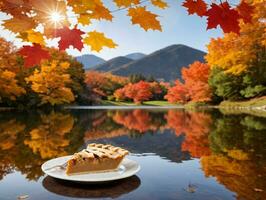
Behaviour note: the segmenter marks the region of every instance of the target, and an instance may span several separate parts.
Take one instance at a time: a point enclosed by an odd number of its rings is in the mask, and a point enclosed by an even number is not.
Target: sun
[[[52,11],[49,15],[49,20],[55,25],[57,25],[61,23],[65,18],[60,12],[56,11]]]

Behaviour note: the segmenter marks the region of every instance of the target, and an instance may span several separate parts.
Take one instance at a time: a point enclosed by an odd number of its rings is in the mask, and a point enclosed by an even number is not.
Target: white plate
[[[43,172],[52,177],[59,179],[70,181],[85,183],[92,183],[112,181],[126,178],[132,176],[137,173],[140,169],[140,165],[136,162],[132,160],[125,158],[123,160],[118,170],[108,172],[92,173],[67,176],[64,169],[57,168],[49,169],[50,168],[57,165],[61,165],[68,161],[72,156],[62,156],[64,157],[60,157],[53,159],[52,159],[42,164],[41,168]]]

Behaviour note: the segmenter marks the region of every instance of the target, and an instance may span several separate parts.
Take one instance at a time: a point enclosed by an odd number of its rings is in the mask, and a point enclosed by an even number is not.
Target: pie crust
[[[117,169],[125,156],[129,153],[128,151],[124,149],[119,147],[115,147],[111,145],[98,144],[92,143],[87,146],[87,148],[79,152],[74,154],[72,158],[67,162],[66,173],[68,175],[76,174],[89,173],[102,172],[107,171],[111,171]]]

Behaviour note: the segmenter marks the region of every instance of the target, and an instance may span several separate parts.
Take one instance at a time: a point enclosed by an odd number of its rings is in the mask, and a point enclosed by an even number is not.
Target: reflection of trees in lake
[[[224,116],[215,120],[214,128],[209,137],[211,144],[210,146],[213,152],[219,153],[223,153],[229,150],[239,149],[249,154],[252,154],[253,157],[257,157],[257,156],[265,158],[266,152],[266,135],[265,137],[266,129],[266,118],[261,118],[253,116],[246,116],[248,115],[238,116]]]
[[[110,138],[125,135],[129,134],[128,133],[127,129],[125,127],[114,122],[112,117],[113,113],[113,111],[100,111],[90,114],[92,115],[91,122],[91,126],[86,130],[84,139],[85,141],[92,140],[96,140],[102,138]]]
[[[25,130],[25,125],[18,122],[14,119],[10,119],[5,123],[0,123],[0,149],[0,161],[1,159],[0,166],[0,181],[6,174],[11,173],[14,167],[10,164],[14,158],[15,157],[6,156],[8,155],[4,152],[10,151],[11,153],[14,148],[17,138],[17,134]]]
[[[265,148],[266,144],[266,119],[253,116],[249,116],[243,115],[239,116],[223,116],[220,118],[216,119],[213,129],[209,136],[212,155],[201,158],[201,164],[206,176],[213,176],[217,178],[217,180],[230,190],[236,192],[238,199],[263,199],[266,195],[266,176],[265,178],[266,170]]]
[[[189,158],[188,152],[194,157],[199,157],[202,155],[209,155],[210,153],[208,145],[208,135],[210,127],[212,121],[210,115],[206,113],[201,113],[193,112],[187,113],[181,110],[158,111],[140,110],[119,110],[117,111],[110,111],[104,115],[96,118],[91,129],[88,130],[86,134],[86,139],[90,141],[98,140],[99,142],[116,143],[113,145],[124,145],[125,148],[128,148],[135,153],[148,152],[156,153],[161,156],[169,159],[175,162],[180,162],[181,160]],[[172,129],[175,130],[176,136],[170,133]],[[147,133],[153,133],[152,137]],[[135,141],[134,138],[141,138]],[[188,153],[183,154],[184,151]],[[111,125],[112,129],[109,128]]]
[[[179,162],[191,158],[186,152],[189,152],[191,156],[201,158],[202,167],[206,176],[212,176],[216,177],[218,181],[230,190],[237,193],[239,199],[261,199],[266,192],[255,192],[256,189],[262,189],[266,188],[265,177],[265,145],[266,119],[247,115],[231,116],[199,112],[185,112],[178,110],[170,110],[167,112],[160,112],[160,114],[143,110],[142,112],[126,111],[112,111],[105,114],[96,120],[94,128],[90,130],[90,141],[95,141],[111,143],[125,147],[135,153],[152,152],[175,162]],[[134,136],[139,135],[137,139],[132,138],[132,132]],[[174,130],[175,136],[171,133],[170,129]],[[152,124],[155,120],[157,124]],[[105,134],[100,134],[102,130]],[[126,135],[130,133],[130,138]],[[151,135],[150,132],[155,133]]]
[[[201,163],[206,176],[214,176],[223,185],[238,194],[239,198],[249,199],[254,195],[254,199],[260,199],[266,192],[254,192],[254,188],[261,189],[266,188],[265,177],[266,133],[266,119],[247,115],[222,115],[218,113],[204,112],[185,112],[181,110],[156,111],[144,110],[101,110],[93,111],[85,111],[34,113],[18,113],[0,114],[0,179],[14,170],[20,171],[30,180],[37,180],[42,174],[40,166],[47,159],[76,152],[84,145],[84,140],[88,142],[94,141],[114,144],[119,146],[123,146],[135,153],[151,152],[175,162],[181,162],[192,157],[201,158]]]
[[[175,110],[169,110],[166,116],[165,117],[167,121],[168,126],[174,130],[176,135],[178,136],[182,134],[186,135],[185,136],[185,139],[182,144],[182,150],[190,152],[191,156],[196,157],[200,157],[204,155],[210,155],[208,136],[212,122],[210,114],[198,112],[182,112]]]
[[[2,179],[6,174],[10,173],[14,170],[19,170],[22,174],[26,174],[27,178],[32,179],[36,179],[41,173],[39,166],[41,163],[39,159],[37,159],[30,149],[29,149],[23,144],[23,140],[26,136],[26,127],[25,123],[17,119],[12,116],[0,116],[0,158],[1,162],[0,167],[1,168],[0,173],[0,179]]]
[[[4,115],[0,115],[0,161],[1,159],[0,168],[0,180],[7,174],[10,173],[14,170],[17,170],[26,175],[29,180],[37,180],[42,174],[40,167],[45,160],[62,155],[71,154],[76,151],[83,143],[82,139],[83,135],[80,136],[80,129],[74,126],[75,119],[73,115],[66,113],[52,112],[47,114],[43,113],[40,114],[36,113],[26,113],[27,118],[24,113],[15,113],[15,116],[10,114]],[[78,123],[79,127],[82,124]],[[76,141],[78,137],[79,142]]]
[[[157,131],[162,125],[164,121],[162,118],[158,120],[153,116],[156,116],[156,113],[151,113],[146,110],[132,110],[130,111],[122,111],[124,112],[119,111],[115,112],[113,116],[113,120],[118,124],[120,124],[127,128],[127,129],[139,132],[140,133],[144,133],[148,131]],[[157,117],[158,115],[158,113],[157,112]],[[159,116],[159,117],[163,117],[161,116]]]
[[[1,143],[0,144],[0,148],[3,150],[7,150],[12,148],[13,147],[14,147],[16,139],[17,139],[17,134],[25,130],[25,125],[19,122],[18,123],[15,119],[11,119],[4,123],[0,123],[0,133],[1,131],[0,139]]]
[[[74,123],[73,117],[69,114],[65,114],[52,112],[51,114],[47,115],[41,115],[41,123],[37,127],[32,129],[29,133],[31,138],[24,140],[24,144],[30,147],[34,154],[40,154],[41,158],[44,159],[53,158],[51,157],[67,155],[67,152],[63,149],[68,146],[70,141],[66,138],[66,134],[67,134],[72,130]]]
[[[228,189],[236,193],[237,195],[237,199],[244,199],[248,200],[261,199],[265,199],[266,193],[265,189],[266,187],[266,183],[265,178],[266,170],[265,168],[266,162],[247,160],[243,160],[233,159],[227,156],[219,154],[221,155],[214,155],[208,156],[201,158],[201,164],[203,169],[206,176],[213,176],[222,184]]]

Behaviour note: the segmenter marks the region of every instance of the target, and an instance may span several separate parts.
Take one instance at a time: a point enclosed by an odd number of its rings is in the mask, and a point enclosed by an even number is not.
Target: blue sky
[[[154,51],[173,44],[183,44],[202,50],[206,51],[206,46],[212,37],[217,37],[222,35],[221,29],[206,30],[206,18],[201,18],[195,15],[188,15],[186,9],[180,5],[182,1],[172,0],[167,0],[169,8],[162,10],[156,8],[146,3],[147,9],[154,12],[159,15],[158,19],[160,19],[163,30],[162,32],[158,31],[151,31],[146,32],[137,25],[131,25],[130,18],[126,16],[127,12],[123,10],[113,13],[114,17],[113,22],[100,21],[102,22],[94,21],[93,25],[88,28],[83,29],[86,30],[96,30],[105,33],[106,36],[112,38],[119,46],[115,49],[104,48],[100,53],[93,52],[88,48],[83,49],[82,52],[72,49],[68,50],[68,53],[76,56],[84,54],[93,54],[101,57],[105,59],[109,59],[118,56],[124,55],[135,52],[150,53]],[[14,36],[0,28],[0,36],[7,38],[11,41],[14,41]],[[108,3],[108,7],[112,10],[116,8],[110,3]],[[19,46],[22,44],[18,41],[14,42]],[[0,15],[0,19],[3,19],[4,15]],[[111,1],[103,1],[107,3]]]

